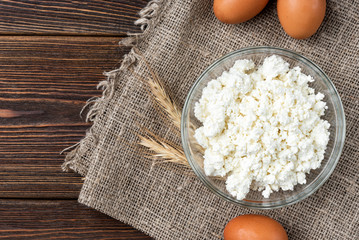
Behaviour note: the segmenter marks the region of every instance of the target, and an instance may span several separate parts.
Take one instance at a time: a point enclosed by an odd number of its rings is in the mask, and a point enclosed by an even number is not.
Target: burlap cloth
[[[86,177],[79,198],[79,202],[127,223],[157,239],[219,239],[228,220],[240,214],[253,213],[269,215],[283,224],[291,239],[359,239],[359,151],[358,147],[359,121],[359,2],[351,0],[328,1],[326,17],[317,34],[306,40],[296,40],[287,36],[282,29],[277,18],[275,1],[271,1],[261,14],[248,22],[236,25],[225,25],[216,20],[212,10],[212,0],[183,0],[161,1],[151,1],[148,6],[140,12],[140,19],[136,22],[141,25],[143,32],[125,40],[124,45],[135,45],[174,94],[175,99],[181,107],[188,91],[195,80],[208,65],[221,56],[234,50],[249,46],[265,45],[282,47],[296,51],[311,59],[321,67],[333,81],[342,99],[345,109],[347,124],[347,136],[342,156],[335,170],[327,182],[314,194],[302,202],[285,208],[274,210],[256,211],[243,208],[225,201],[214,195],[187,169],[171,164],[156,164],[142,157],[139,149],[132,145],[137,139],[138,126],[144,126],[173,141],[180,142],[174,130],[160,120],[152,102],[143,85],[128,69],[132,68],[138,75],[148,76],[148,69],[133,49],[125,57],[120,68],[108,73],[108,79],[99,84],[104,91],[102,97],[90,100],[89,121],[93,121],[93,125],[85,137],[74,150],[67,155],[64,167],[72,169]]]

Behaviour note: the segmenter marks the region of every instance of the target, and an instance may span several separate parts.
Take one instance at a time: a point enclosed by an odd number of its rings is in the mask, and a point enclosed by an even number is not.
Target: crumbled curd
[[[321,118],[326,108],[326,104],[323,100],[324,95],[320,93],[315,94],[314,89],[309,87],[307,83],[315,81],[312,77],[302,73],[299,67],[289,68],[289,64],[280,57],[273,55],[265,59],[262,65],[258,67],[250,60],[237,60],[233,67],[216,79],[210,81],[203,90],[201,98],[195,105],[195,115],[204,125],[195,131],[195,138],[204,149],[204,168],[206,175],[226,177],[226,187],[230,194],[239,199],[243,199],[250,190],[262,191],[262,195],[267,199],[273,191],[284,190],[292,190],[296,184],[306,184],[306,173],[319,167],[323,158],[329,138],[329,123]]]

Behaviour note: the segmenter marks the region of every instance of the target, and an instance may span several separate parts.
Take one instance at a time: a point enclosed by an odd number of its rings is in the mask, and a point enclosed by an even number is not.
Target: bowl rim
[[[344,146],[346,131],[346,123],[344,110],[340,96],[332,81],[319,66],[304,56],[291,50],[277,47],[265,46],[251,46],[233,51],[223,56],[216,60],[205,69],[196,80],[189,91],[185,100],[181,118],[181,141],[186,158],[196,175],[207,188],[221,198],[244,207],[255,209],[276,209],[294,204],[307,198],[319,189],[328,179],[334,170],[340,158]],[[300,61],[317,72],[329,89],[333,90],[331,94],[337,122],[335,144],[326,164],[323,169],[311,184],[316,183],[312,189],[304,188],[304,190],[293,196],[289,197],[289,199],[279,200],[273,203],[259,203],[235,199],[229,195],[225,194],[221,191],[215,189],[198,168],[200,168],[195,163],[185,141],[188,137],[187,131],[185,131],[188,105],[191,97],[194,91],[205,75],[223,61],[232,56],[242,53],[254,51],[273,51],[273,54],[280,53]],[[337,150],[333,160],[332,156],[335,149]],[[330,161],[332,163],[328,169]]]

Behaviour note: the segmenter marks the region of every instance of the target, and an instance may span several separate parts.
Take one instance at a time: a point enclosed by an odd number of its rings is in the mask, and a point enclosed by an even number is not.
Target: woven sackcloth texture
[[[84,139],[66,156],[65,169],[72,169],[86,177],[79,198],[79,202],[127,223],[157,239],[220,239],[225,225],[230,219],[238,215],[248,213],[264,214],[272,217],[282,223],[292,240],[336,239],[359,239],[359,54],[359,2],[351,0],[327,1],[327,11],[323,24],[315,35],[306,40],[295,40],[285,34],[280,25],[276,12],[276,4],[273,0],[258,16],[247,22],[235,25],[222,24],[215,17],[212,10],[212,0],[185,0],[157,1],[153,0],[140,13],[140,19],[136,22],[143,30],[142,34],[132,35],[121,44],[134,47],[124,58],[120,68],[106,74],[108,78],[98,86],[104,91],[102,97],[89,100],[88,120],[94,122]],[[149,77],[149,70],[142,58],[146,59],[152,70],[156,72],[170,90],[179,106],[183,106],[184,100],[190,88],[201,72],[215,60],[227,53],[244,47],[261,45],[275,46],[290,49],[302,54],[317,63],[333,81],[341,97],[345,109],[347,124],[347,132],[345,146],[341,158],[335,170],[327,182],[314,194],[305,200],[289,207],[274,210],[256,211],[243,208],[222,200],[209,191],[195,176],[190,169],[170,163],[155,164],[142,156],[141,151],[134,143],[138,140],[137,135],[143,126],[176,143],[181,142],[175,129],[167,122],[162,120],[143,83],[137,77]]]

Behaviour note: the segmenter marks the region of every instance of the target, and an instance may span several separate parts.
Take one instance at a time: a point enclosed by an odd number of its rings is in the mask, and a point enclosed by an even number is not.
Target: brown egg
[[[267,4],[269,0],[214,0],[213,8],[215,15],[221,22],[231,24],[235,24],[239,23],[244,22],[252,18],[261,12]]]
[[[299,39],[303,39],[307,38],[311,36],[317,31],[323,20],[325,15],[326,7],[326,0],[277,0],[277,11],[280,22],[283,28],[287,34],[294,38]]]
[[[288,240],[288,237],[284,229],[281,224],[269,217],[261,215],[254,215],[250,214],[248,215],[242,215],[235,218],[228,222],[224,230],[224,240]]]

